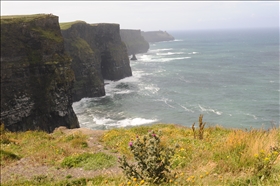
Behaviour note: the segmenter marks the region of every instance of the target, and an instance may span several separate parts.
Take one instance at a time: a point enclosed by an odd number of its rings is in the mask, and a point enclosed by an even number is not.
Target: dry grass
[[[159,124],[150,126],[142,126],[125,129],[114,129],[104,132],[102,136],[96,140],[110,152],[115,153],[123,154],[127,156],[132,160],[132,155],[128,147],[129,142],[136,139],[136,136],[141,136],[146,134],[152,130],[162,132],[161,145],[170,147],[179,145],[172,160],[174,178],[164,185],[196,185],[276,185],[280,180],[280,160],[278,152],[271,152],[271,147],[279,147],[280,143],[280,128],[273,128],[269,130],[255,129],[249,131],[238,129],[228,129],[218,126],[205,127],[203,132],[204,136],[202,140],[198,139],[194,139],[192,129],[190,128],[169,124]],[[19,133],[11,133],[9,132],[1,133],[1,146],[2,150],[12,153],[19,157],[31,157],[37,162],[50,165],[57,165],[66,157],[73,156],[87,152],[95,152],[95,146],[91,147],[86,147],[84,142],[88,141],[88,135],[80,133],[74,133],[66,135],[59,131],[52,134],[36,131]],[[89,182],[95,185],[128,185],[128,181],[132,185],[140,184],[142,180],[126,180],[124,176],[118,177],[109,177],[103,176],[85,180],[81,179],[75,181],[82,182],[86,185]],[[262,178],[256,175],[256,168],[258,164],[263,163],[273,154],[277,153],[277,159],[271,163],[272,169],[267,169],[271,176]],[[16,159],[3,160],[3,165],[7,166]],[[75,185],[74,182],[62,180],[58,185],[62,185],[69,182],[69,185]],[[257,159],[256,154],[263,153],[263,159]],[[51,185],[50,181],[46,180],[46,185]]]

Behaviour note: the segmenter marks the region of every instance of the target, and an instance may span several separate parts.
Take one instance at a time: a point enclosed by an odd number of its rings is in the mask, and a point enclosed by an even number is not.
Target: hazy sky
[[[279,1],[257,1],[253,2],[249,1],[245,2],[231,1],[176,1],[131,1],[127,2],[121,1],[111,1],[107,2],[97,1],[35,1],[6,1],[1,0],[1,15],[35,14],[40,13],[50,13],[59,16],[59,22],[68,22],[78,20],[82,20],[88,23],[116,23],[120,24],[121,29],[140,29],[144,31],[157,30],[181,30],[198,29],[243,28],[266,27],[279,27]]]

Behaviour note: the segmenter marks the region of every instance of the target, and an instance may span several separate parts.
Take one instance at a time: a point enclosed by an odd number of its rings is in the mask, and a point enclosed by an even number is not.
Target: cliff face
[[[141,53],[145,53],[147,52],[149,48],[149,44],[144,38],[141,34],[141,31],[139,30],[121,29],[120,32],[121,38],[122,40],[126,45],[128,53],[128,55],[136,54]]]
[[[1,120],[9,131],[41,130],[52,132],[57,126],[65,126],[69,128],[75,128],[79,127],[77,118],[72,108],[72,101],[71,92],[74,80],[74,74],[71,68],[71,61],[64,51],[64,42],[60,30],[57,16],[49,15],[32,15],[28,16],[2,16],[1,19]]]
[[[174,40],[174,37],[169,34],[165,31],[155,31],[143,32],[142,30],[141,34],[144,38],[146,41],[151,42],[157,42],[166,41],[170,41]]]
[[[125,44],[121,41],[119,25],[117,24],[88,24],[84,22],[76,22],[72,23],[65,23],[61,24],[62,34],[65,39],[65,48],[69,54],[73,58],[72,67],[75,73],[76,80],[74,84],[73,101],[77,101],[84,97],[96,97],[105,95],[104,84],[104,79],[113,80],[118,80],[132,75],[132,74]]]

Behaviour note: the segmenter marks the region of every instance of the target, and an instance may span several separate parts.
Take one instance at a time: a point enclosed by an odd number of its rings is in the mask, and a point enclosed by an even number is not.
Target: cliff
[[[128,53],[128,55],[136,54],[141,53],[146,53],[149,49],[149,44],[144,38],[141,34],[141,30],[122,29],[121,29],[120,32],[121,38],[122,40],[126,45]]]
[[[65,126],[68,128],[75,128],[79,127],[77,118],[72,108],[72,102],[71,91],[73,87],[74,78],[74,74],[71,68],[71,60],[65,53],[64,48],[64,44],[59,25],[57,16],[41,14],[36,15],[20,16],[2,16],[1,19],[1,122],[3,122],[8,130],[13,131],[40,130],[51,132],[58,126]]]
[[[108,24],[104,23],[96,24],[88,24],[82,21],[76,21],[71,23],[62,23],[60,24],[63,36],[65,40],[65,49],[73,59],[72,63],[72,67],[75,73],[76,80],[74,84],[73,101],[78,101],[84,97],[93,97],[105,95],[104,84],[104,79],[113,80],[118,80],[132,75],[132,74],[125,44],[121,41],[119,24]]]
[[[152,31],[144,32],[142,31],[141,33],[145,40],[149,42],[157,42],[166,41],[170,41],[174,40],[174,37],[170,35],[170,34],[165,31]]]

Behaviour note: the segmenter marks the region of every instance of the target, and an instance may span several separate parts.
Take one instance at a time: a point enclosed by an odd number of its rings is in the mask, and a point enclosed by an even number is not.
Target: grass
[[[59,162],[65,158],[75,153],[78,154],[84,152],[84,149],[87,148],[87,138],[89,137],[80,133],[70,134],[72,135],[66,135],[60,132],[59,131],[51,134],[41,131],[28,131],[26,132],[19,132],[15,133],[9,132],[5,132],[1,134],[1,148],[3,151],[12,153],[20,157],[28,157],[36,160],[39,164],[55,165],[59,165]],[[1,156],[1,164],[6,167],[12,161],[5,161],[5,158]],[[87,150],[93,150],[95,149],[89,148]]]
[[[69,22],[59,23],[61,30],[66,30],[70,28],[73,24],[80,23],[86,23],[86,22],[79,20],[71,22]]]
[[[69,156],[64,159],[61,164],[63,168],[64,167],[68,168],[77,167],[82,167],[86,170],[96,170],[101,169],[108,168],[116,164],[116,159],[114,156],[110,155],[100,152],[97,153],[92,154],[90,153],[85,153],[77,155]]]
[[[22,22],[29,22],[36,19],[46,18],[47,17],[53,16],[55,15],[47,14],[32,14],[30,15],[14,15],[2,16],[0,17],[1,19],[1,24],[10,24]]]
[[[280,128],[272,128],[268,130],[258,129],[245,130],[237,129],[228,129],[218,126],[208,126],[204,128],[203,136],[202,140],[194,138],[193,129],[171,124],[156,124],[158,125],[142,126],[126,128],[113,129],[108,131],[100,138],[100,142],[108,151],[116,153],[116,156],[122,155],[126,155],[130,161],[134,158],[128,147],[129,142],[135,140],[137,136],[141,136],[146,134],[152,130],[162,132],[161,143],[165,147],[179,145],[172,160],[172,179],[161,185],[277,185],[280,181],[280,158],[279,154],[280,134]],[[88,136],[79,133],[68,135],[57,132],[50,134],[38,131],[28,131],[15,133],[5,132],[1,132],[1,166],[7,166],[12,162],[18,161],[18,158],[31,157],[38,162],[52,166],[67,167],[77,167],[97,169],[102,169],[109,166],[116,165],[114,157],[105,153],[98,153],[94,147],[89,147],[83,144],[87,143]],[[144,180],[126,179],[124,175],[114,176],[100,176],[89,178],[73,178],[69,176],[63,180],[54,181],[49,177],[38,177],[30,180],[20,179],[16,181],[8,182],[1,185],[38,185],[38,181],[42,185],[133,185],[148,184]],[[76,142],[74,141],[81,141],[86,143]],[[3,157],[3,152],[7,152]]]

